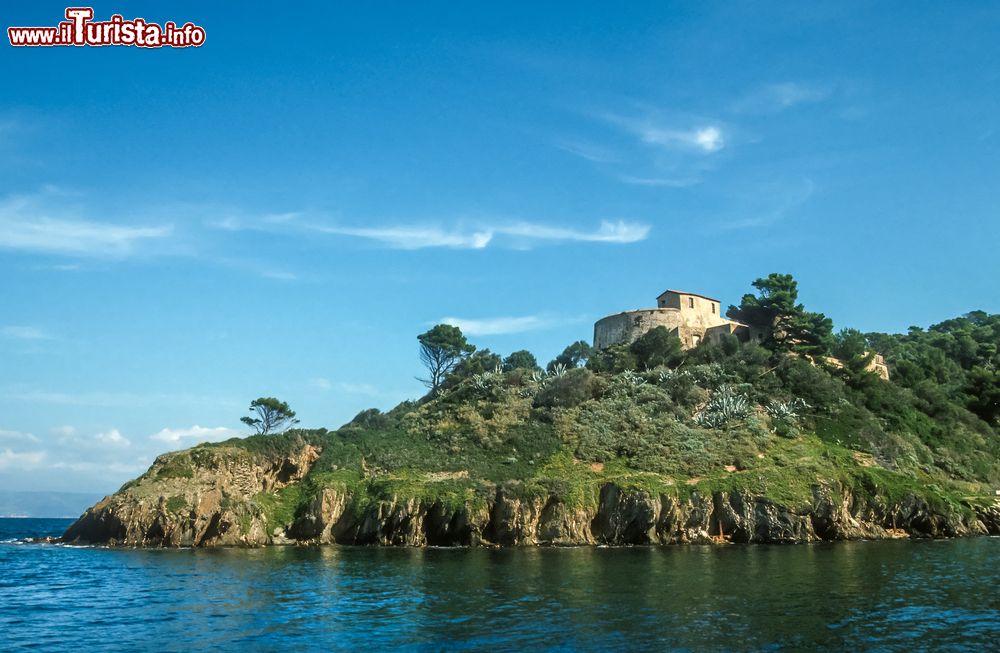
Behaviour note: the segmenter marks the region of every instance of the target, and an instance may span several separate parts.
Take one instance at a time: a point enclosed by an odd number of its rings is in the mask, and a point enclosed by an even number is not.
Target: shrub
[[[550,378],[544,386],[535,397],[534,402],[535,407],[548,408],[562,408],[573,407],[597,396],[599,386],[595,379],[595,375],[588,368],[574,368],[555,378]]]

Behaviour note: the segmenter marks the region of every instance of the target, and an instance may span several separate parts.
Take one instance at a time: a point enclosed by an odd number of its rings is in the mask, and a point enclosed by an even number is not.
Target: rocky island
[[[575,342],[542,372],[528,351],[501,358],[442,328],[421,336],[422,347],[443,345],[428,334],[460,338],[451,361],[434,371],[429,395],[387,411],[365,410],[338,431],[296,429],[203,445],[159,456],[147,472],[92,507],[64,533],[63,541],[126,546],[257,546],[273,544],[360,544],[420,546],[653,544],[746,542],[785,543],[836,540],[1000,534],[1000,385],[997,378],[1000,316],[977,312],[901,336],[845,330],[834,336],[828,319],[796,304],[795,283],[784,274],[756,281],[760,296],[749,295],[722,320],[718,305],[701,304],[693,321],[682,310],[697,307],[686,293],[660,299],[660,308],[643,312],[647,327],[623,317],[599,322],[597,348]],[[672,301],[680,313],[665,313]]]

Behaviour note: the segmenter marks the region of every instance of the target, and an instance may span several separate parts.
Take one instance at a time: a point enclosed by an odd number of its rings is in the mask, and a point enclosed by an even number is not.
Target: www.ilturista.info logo
[[[87,46],[104,46],[117,45],[150,48],[173,47],[197,47],[204,44],[206,36],[205,29],[189,22],[180,27],[171,21],[162,25],[147,22],[142,18],[127,20],[118,14],[112,15],[109,21],[93,21],[94,11],[89,7],[70,7],[65,10],[66,21],[61,22],[55,27],[7,27],[10,45],[18,47]]]

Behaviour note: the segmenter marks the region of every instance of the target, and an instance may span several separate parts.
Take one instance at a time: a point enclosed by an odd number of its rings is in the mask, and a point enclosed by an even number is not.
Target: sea
[[[60,535],[71,520],[0,519],[0,651],[659,651],[1000,651],[1000,539],[987,537],[955,540],[829,543],[806,545],[751,545],[600,548],[419,549],[329,546],[199,550],[137,550],[30,543],[25,539]]]

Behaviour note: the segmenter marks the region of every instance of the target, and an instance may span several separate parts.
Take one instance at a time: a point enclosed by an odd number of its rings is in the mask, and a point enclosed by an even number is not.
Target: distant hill
[[[0,517],[20,517],[69,518],[78,517],[91,505],[103,496],[97,493],[58,492],[36,491],[0,491]]]

